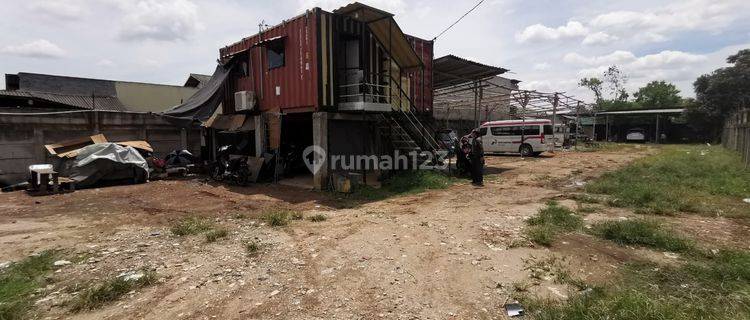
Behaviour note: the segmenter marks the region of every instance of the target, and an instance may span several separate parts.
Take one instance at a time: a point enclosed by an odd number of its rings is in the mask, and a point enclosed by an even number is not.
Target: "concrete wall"
[[[183,87],[131,82],[115,82],[116,97],[131,111],[146,112],[160,112],[182,103],[192,96],[198,89],[191,87]]]
[[[185,148],[197,156],[200,154],[200,128],[184,123],[170,123],[162,117],[153,114],[94,111],[78,112],[38,114],[20,114],[0,113],[0,185],[7,185],[25,180],[28,166],[32,164],[46,163],[55,164],[56,159],[48,154],[43,145],[87,136],[98,133],[104,134],[109,141],[144,140],[149,142],[155,150],[157,157],[163,157],[174,149]]]

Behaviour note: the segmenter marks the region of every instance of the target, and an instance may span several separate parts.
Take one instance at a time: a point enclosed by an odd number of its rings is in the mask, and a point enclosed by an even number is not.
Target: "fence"
[[[43,145],[101,133],[110,141],[146,140],[151,144],[157,156],[163,157],[174,149],[187,149],[196,155],[200,154],[201,138],[200,129],[189,122],[166,118],[150,113],[113,112],[105,111],[73,111],[69,112],[45,113],[0,113],[0,186],[21,182],[26,178],[28,165],[43,163],[54,163]]]
[[[723,146],[727,148],[735,151],[741,154],[743,160],[746,168],[750,167],[750,109],[746,109],[737,112],[729,117],[725,123],[723,132],[722,141]]]

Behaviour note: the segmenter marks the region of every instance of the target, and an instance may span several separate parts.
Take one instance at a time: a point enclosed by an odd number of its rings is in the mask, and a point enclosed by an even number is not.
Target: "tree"
[[[629,96],[625,88],[628,80],[628,76],[621,71],[616,65],[612,65],[604,72],[603,76],[604,80],[608,85],[610,93],[612,100],[617,101],[627,101]]]
[[[722,130],[725,118],[741,108],[746,108],[750,106],[750,49],[744,49],[733,55],[729,56],[727,60],[732,66],[717,69],[711,73],[700,76],[694,83],[694,87],[696,95],[696,102],[688,106],[688,121],[695,128],[710,133],[712,139],[718,139]]]
[[[682,99],[679,95],[680,91],[673,84],[662,81],[652,81],[634,93],[635,100],[641,107],[650,109],[653,108],[658,109],[679,107],[682,103]]]
[[[583,78],[580,80],[578,85],[581,87],[585,87],[589,89],[594,93],[597,105],[602,99],[602,81],[597,78],[594,77],[590,78]]]

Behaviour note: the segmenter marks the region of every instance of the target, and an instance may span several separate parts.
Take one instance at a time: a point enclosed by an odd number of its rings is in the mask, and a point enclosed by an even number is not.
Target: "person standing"
[[[483,186],[484,157],[484,151],[480,133],[478,129],[474,129],[471,133],[471,149],[470,156],[471,168],[472,184],[476,186]]]

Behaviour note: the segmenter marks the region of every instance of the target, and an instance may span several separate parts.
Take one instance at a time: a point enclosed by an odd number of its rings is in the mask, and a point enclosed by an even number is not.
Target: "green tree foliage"
[[[580,80],[578,85],[581,87],[585,87],[591,90],[594,94],[597,104],[602,100],[602,86],[603,84],[601,80],[595,77],[591,78],[583,78]]]
[[[636,103],[644,108],[653,109],[674,108],[680,106],[682,103],[682,99],[679,95],[680,91],[673,84],[663,81],[652,81],[645,86],[640,88],[634,95]]]
[[[710,133],[712,139],[719,139],[724,120],[737,109],[750,107],[750,49],[743,49],[736,54],[728,57],[727,61],[731,66],[717,69],[711,73],[700,76],[694,83],[694,87],[696,95],[696,101],[688,106],[688,121],[694,128]]]

